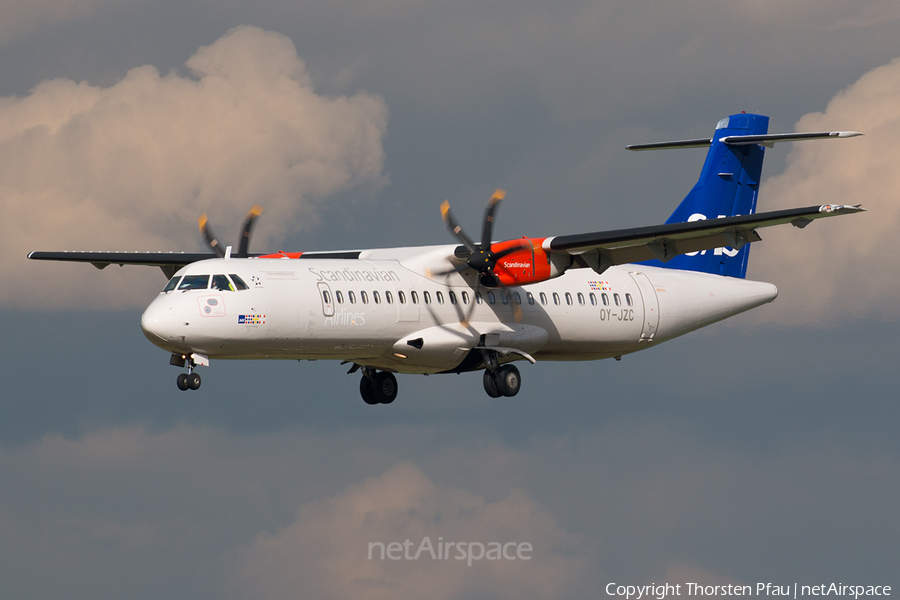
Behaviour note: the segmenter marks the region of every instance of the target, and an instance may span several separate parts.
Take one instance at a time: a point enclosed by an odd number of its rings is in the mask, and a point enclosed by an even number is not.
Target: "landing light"
[[[392,354],[394,356],[401,359],[407,359],[408,357],[402,353],[396,352]]]

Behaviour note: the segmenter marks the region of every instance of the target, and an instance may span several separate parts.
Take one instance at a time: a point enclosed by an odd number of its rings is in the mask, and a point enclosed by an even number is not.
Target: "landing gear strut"
[[[170,364],[174,366],[187,367],[189,373],[182,373],[177,376],[176,380],[176,384],[179,389],[183,391],[200,389],[201,383],[200,375],[193,371],[196,365],[192,357],[179,354],[173,354],[170,360]]]
[[[363,375],[360,381],[360,393],[364,401],[369,405],[382,404],[389,404],[393,402],[397,395],[398,388],[396,379],[393,373],[384,371],[378,372],[371,368],[367,367],[363,369]]]

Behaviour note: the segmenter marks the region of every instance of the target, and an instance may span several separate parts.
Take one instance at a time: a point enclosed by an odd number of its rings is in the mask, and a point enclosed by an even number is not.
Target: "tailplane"
[[[862,134],[842,131],[809,133],[767,134],[769,117],[760,115],[741,113],[720,119],[712,138],[707,138],[628,146],[628,150],[641,150],[709,147],[708,153],[698,181],[665,223],[670,224],[751,214],[755,213],[760,180],[765,150],[776,142],[851,137]],[[641,263],[676,269],[697,271],[741,278],[745,277],[749,253],[749,243],[739,248],[722,247],[711,250],[678,255],[665,262],[654,260]]]

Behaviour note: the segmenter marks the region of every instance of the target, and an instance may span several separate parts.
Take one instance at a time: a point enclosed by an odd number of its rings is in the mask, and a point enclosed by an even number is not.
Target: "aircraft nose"
[[[141,327],[145,336],[152,342],[157,345],[161,343],[174,341],[179,335],[179,324],[178,315],[171,304],[155,301],[144,311],[141,320]]]

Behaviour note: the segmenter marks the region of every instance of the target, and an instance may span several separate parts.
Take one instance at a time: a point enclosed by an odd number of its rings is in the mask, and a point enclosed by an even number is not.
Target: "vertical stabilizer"
[[[766,116],[740,113],[721,119],[709,144],[709,150],[698,181],[665,223],[678,223],[732,216],[753,214],[756,210],[757,197],[765,149],[759,143],[741,144],[726,144],[721,138],[733,136],[763,135],[767,133],[769,120]],[[722,248],[676,256],[667,262],[649,261],[643,264],[745,278],[750,244],[746,244],[741,249]]]

